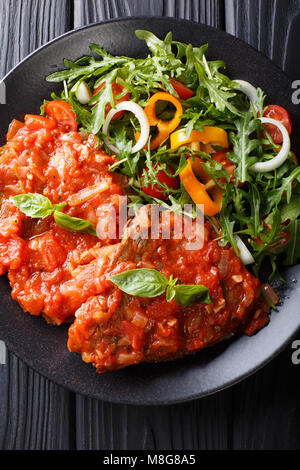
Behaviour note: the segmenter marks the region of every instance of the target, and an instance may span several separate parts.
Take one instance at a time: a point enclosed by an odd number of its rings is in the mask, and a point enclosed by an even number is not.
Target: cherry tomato
[[[72,110],[71,104],[59,100],[55,100],[47,103],[45,107],[45,111],[47,116],[55,120],[57,124],[57,126],[67,132],[72,131],[76,131],[78,127],[76,120],[76,116]]]
[[[222,164],[223,169],[225,169],[229,174],[232,180],[233,178],[234,180],[234,174],[236,167],[229,159],[226,154],[232,152],[231,150],[222,150],[212,154],[212,159],[217,162]]]
[[[185,85],[173,78],[170,78],[169,80],[171,84],[177,93],[180,99],[185,100],[186,100],[192,97],[195,93],[194,91],[187,87]]]
[[[276,105],[270,105],[265,108],[263,115],[265,117],[273,119],[282,123],[285,126],[290,136],[292,128],[292,125],[290,117],[288,113],[285,109],[280,106]],[[282,135],[279,129],[275,126],[271,124],[265,124],[264,126],[266,130],[270,135],[274,142],[275,143],[282,143],[283,139],[282,140]]]
[[[142,184],[141,188],[144,193],[150,196],[161,200],[165,200],[168,198],[168,194],[164,193],[162,188],[155,184],[154,183],[153,188],[151,184],[149,184],[146,186],[143,185],[143,178],[140,179]],[[157,172],[156,176],[159,181],[166,184],[169,188],[174,190],[178,189],[180,185],[180,181],[178,177],[171,177],[162,170]],[[169,166],[167,166],[169,173],[174,173],[174,169]],[[146,167],[144,171],[149,171]],[[155,164],[154,167],[155,169]]]
[[[130,99],[130,93],[126,93],[124,96],[117,100],[115,98],[120,95],[123,91],[124,87],[116,82],[115,81],[112,85],[112,91],[114,99],[114,103],[117,104],[122,102],[127,101]],[[126,111],[120,111],[113,116],[112,120],[115,120],[121,117],[125,112]],[[93,95],[97,93],[104,87],[105,83],[104,81],[101,85],[94,90]],[[109,102],[105,107],[106,115],[111,110],[111,106]]]
[[[32,130],[38,130],[43,128],[51,130],[55,128],[57,125],[55,120],[51,119],[38,115],[34,115],[27,114],[25,117],[24,122],[25,120],[25,125]]]

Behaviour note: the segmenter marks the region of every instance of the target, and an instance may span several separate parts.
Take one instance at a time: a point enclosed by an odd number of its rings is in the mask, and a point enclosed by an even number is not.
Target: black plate
[[[296,266],[284,272],[288,283],[281,295],[283,301],[277,312],[272,312],[270,325],[251,338],[240,336],[198,353],[194,356],[168,363],[152,364],[130,367],[125,370],[98,375],[92,366],[83,363],[78,355],[69,353],[66,346],[67,327],[49,327],[43,319],[24,314],[18,304],[11,299],[9,285],[5,276],[0,279],[1,306],[0,311],[0,336],[11,350],[38,372],[61,385],[79,393],[111,402],[133,404],[168,404],[190,400],[210,394],[230,386],[255,372],[278,354],[293,337],[300,325],[300,285],[295,282],[299,276],[300,268]],[[292,89],[289,79],[266,58],[241,41],[221,31],[191,22],[165,18],[137,18],[97,24],[66,34],[35,52],[14,69],[5,79],[7,90],[7,106],[1,106],[0,125],[0,135],[4,136],[10,121],[14,118],[22,119],[27,112],[38,113],[40,104],[53,91],[53,85],[45,82],[45,76],[63,67],[63,58],[75,59],[88,53],[88,43],[98,43],[111,53],[120,55],[143,56],[146,52],[144,44],[135,38],[135,29],[149,29],[162,38],[169,31],[173,31],[174,39],[198,45],[209,42],[208,54],[209,59],[224,59],[227,64],[227,72],[231,78],[245,79],[262,88],[268,95],[268,102],[283,105],[289,112],[293,122],[293,149],[300,156],[300,111],[291,102]]]

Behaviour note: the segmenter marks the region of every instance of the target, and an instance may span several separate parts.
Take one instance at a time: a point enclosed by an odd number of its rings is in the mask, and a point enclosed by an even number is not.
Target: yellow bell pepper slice
[[[150,145],[151,150],[155,149],[176,129],[179,125],[181,121],[181,116],[183,112],[182,106],[179,100],[174,96],[169,93],[165,92],[156,92],[150,99],[147,105],[144,109],[149,122],[150,126],[156,126],[158,131],[157,135],[151,140]],[[164,121],[157,117],[155,108],[158,101],[166,101],[171,103],[175,106],[176,110],[173,118],[169,121]]]
[[[181,180],[186,190],[196,205],[204,204],[204,214],[208,216],[214,216],[221,210],[223,195],[222,191],[216,186],[210,187],[211,179],[205,172],[202,167],[200,159],[190,157],[187,161],[187,165],[179,174]],[[200,177],[203,183],[199,181],[196,175]],[[209,189],[210,194],[207,193]]]
[[[192,131],[189,137],[187,135],[185,129],[181,129],[171,134],[170,139],[170,145],[171,149],[175,149],[187,144],[194,142],[200,142],[206,144],[214,144],[226,148],[229,146],[227,133],[224,129],[216,127],[210,126],[203,126],[203,132],[195,130]]]

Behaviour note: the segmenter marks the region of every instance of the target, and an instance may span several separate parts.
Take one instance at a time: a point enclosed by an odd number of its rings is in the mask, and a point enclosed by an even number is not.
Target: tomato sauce
[[[31,219],[22,214],[9,199],[10,196],[27,193],[40,193],[49,198],[54,205],[63,202],[69,203],[64,210],[68,215],[88,220],[97,224],[97,211],[100,206],[113,206],[118,211],[118,197],[123,194],[122,187],[123,182],[117,174],[113,174],[107,169],[116,160],[98,148],[98,143],[95,137],[74,132],[65,133],[56,126],[55,122],[45,118],[34,121],[34,117],[29,116],[25,121],[27,125],[15,121],[9,131],[7,144],[0,149],[0,195],[1,199],[0,222],[0,274],[7,272],[12,288],[12,297],[19,302],[24,310],[34,315],[43,314],[47,321],[56,324],[73,318],[76,309],[94,292],[92,284],[87,278],[83,289],[76,286],[76,271],[95,259],[98,248],[116,240],[101,240],[91,235],[72,232],[58,227],[51,217],[44,219]],[[71,291],[67,288],[72,281],[75,287]]]
[[[68,346],[70,351],[81,353],[83,360],[92,363],[99,372],[120,368],[143,361],[161,361],[173,359],[212,345],[221,340],[229,337],[238,330],[256,331],[262,321],[266,323],[268,309],[261,300],[259,280],[249,273],[231,248],[220,248],[217,242],[213,240],[213,234],[209,225],[205,225],[204,247],[194,250],[188,250],[186,237],[154,240],[139,240],[123,239],[120,245],[115,247],[115,253],[109,263],[103,267],[103,278],[108,279],[112,275],[131,269],[148,267],[158,270],[168,277],[172,275],[184,284],[202,284],[209,288],[212,304],[207,305],[199,302],[189,306],[179,306],[175,300],[167,302],[165,294],[152,299],[134,297],[122,292],[108,281],[106,285],[102,282],[103,290],[100,295],[92,297],[77,310],[75,321],[70,328]]]

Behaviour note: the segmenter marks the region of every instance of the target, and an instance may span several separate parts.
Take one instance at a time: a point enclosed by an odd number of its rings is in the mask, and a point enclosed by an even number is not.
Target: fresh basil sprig
[[[166,292],[166,296],[168,303],[173,299],[175,299],[177,303],[183,306],[187,306],[197,302],[201,302],[207,304],[211,304],[211,301],[208,288],[203,285],[196,285],[176,284],[178,280],[172,277],[168,278],[158,271],[154,269],[140,268],[142,269],[137,269],[129,270],[111,277],[110,281],[116,285],[122,291],[130,295],[147,298],[154,298]]]
[[[67,203],[62,203],[57,205],[53,205],[49,199],[41,194],[37,193],[29,193],[25,194],[22,194],[9,198],[15,204],[17,208],[27,216],[33,218],[44,218],[52,215],[55,210],[61,210]]]
[[[54,219],[56,224],[61,227],[69,230],[78,232],[87,233],[94,236],[98,236],[94,225],[90,221],[83,219],[70,216],[62,212],[55,210],[53,216],[54,214]]]
[[[67,205],[67,203],[53,204],[51,202],[48,198],[38,193],[28,193],[15,196],[10,198],[17,208],[27,216],[33,218],[45,218],[52,215],[54,216],[55,223],[62,228],[74,231],[86,233],[96,236],[98,235],[94,226],[90,221],[78,218],[72,217],[62,212],[61,209]]]

